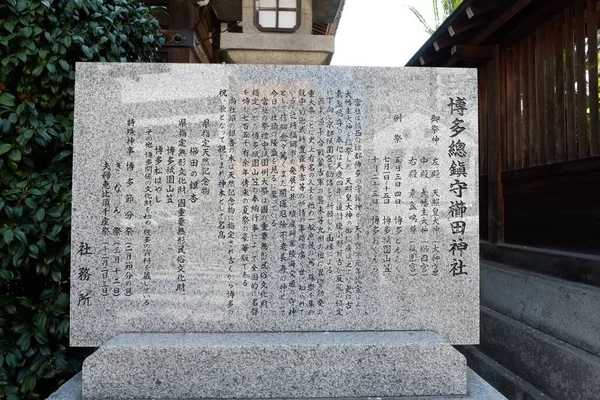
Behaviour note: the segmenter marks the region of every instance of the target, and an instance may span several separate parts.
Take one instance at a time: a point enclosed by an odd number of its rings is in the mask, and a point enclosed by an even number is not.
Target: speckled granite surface
[[[83,394],[86,399],[108,398],[192,398],[200,396],[211,398],[280,398],[345,397],[460,394],[466,393],[466,361],[460,353],[433,332],[329,332],[325,333],[207,333],[185,334],[121,334],[114,338],[85,360],[83,368]]]
[[[367,397],[363,400],[371,400],[375,399],[388,400],[507,400],[497,391],[469,368],[467,371],[467,378],[468,391],[467,395],[453,396],[439,396],[417,397],[412,396],[406,397],[395,397],[385,398]],[[66,383],[56,392],[47,399],[49,400],[82,400],[81,381],[81,372]],[[339,398],[338,400],[358,400],[362,398]],[[319,400],[334,400],[332,399],[320,398]],[[115,399],[105,399],[102,400],[117,400]],[[167,399],[170,400],[180,400],[178,399]],[[199,399],[188,399],[191,400],[201,400]]]
[[[71,345],[99,346],[120,332],[218,332],[392,330],[434,331],[454,345],[479,343],[478,180],[476,70],[456,69],[172,64],[79,64],[77,68],[75,112],[71,290]]]

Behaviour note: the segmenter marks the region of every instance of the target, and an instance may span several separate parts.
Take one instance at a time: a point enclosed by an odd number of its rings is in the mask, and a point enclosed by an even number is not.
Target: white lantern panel
[[[277,4],[277,0],[259,0],[259,8],[276,8]]]
[[[279,0],[279,7],[282,8],[291,8],[296,9],[297,7],[297,1],[295,0]]]
[[[277,26],[276,15],[276,11],[259,11],[259,25],[264,28],[276,28]]]
[[[279,14],[279,28],[292,28],[296,27],[297,19],[297,13],[293,11],[280,11]]]

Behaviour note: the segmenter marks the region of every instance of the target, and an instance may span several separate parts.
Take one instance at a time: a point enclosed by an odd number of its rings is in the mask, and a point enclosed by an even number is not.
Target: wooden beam
[[[471,19],[459,21],[456,21],[448,27],[448,32],[451,37],[470,30],[474,28],[478,27],[487,21],[487,19],[479,18]]]
[[[466,33],[462,33],[454,36],[450,36],[449,34],[439,38],[433,42],[433,46],[437,53],[438,52],[444,49],[449,48],[459,43],[463,42],[468,35]]]
[[[493,1],[487,1],[485,2],[475,3],[467,7],[465,11],[469,19],[485,14],[496,9],[502,3]]]
[[[440,66],[445,67],[455,67],[462,61],[456,54],[452,55],[443,62]]]
[[[459,59],[467,61],[471,61],[486,62],[492,59],[494,50],[493,46],[478,46],[458,45],[454,45],[451,50],[451,55],[456,55]]]
[[[508,30],[503,30],[503,36],[494,42],[502,46],[509,46],[513,43],[529,35],[534,33],[537,26],[553,18],[558,13],[563,14],[566,6],[565,4],[565,0],[546,0],[543,7],[532,7],[531,12],[519,19],[518,23],[510,26]]]
[[[448,53],[444,51],[440,52],[428,51],[429,52],[425,53],[419,57],[419,62],[421,66],[430,66],[435,63],[435,62],[448,56]]]
[[[587,171],[591,173],[600,170],[600,157],[589,157],[586,158],[558,163],[544,165],[521,169],[520,170],[508,171],[503,172],[502,177],[504,183],[520,180],[525,181],[542,177],[550,178],[562,175],[577,175]]]
[[[469,44],[474,45],[479,44],[485,40],[499,29],[504,26],[515,16],[527,6],[535,0],[519,0],[511,6],[502,14],[498,17],[492,20],[490,24],[479,33],[474,39],[469,42]]]

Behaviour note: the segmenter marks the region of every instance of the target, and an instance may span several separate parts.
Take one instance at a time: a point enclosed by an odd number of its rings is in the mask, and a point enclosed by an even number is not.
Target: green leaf
[[[31,365],[31,371],[33,372],[37,372],[43,364],[47,362],[49,358],[41,354],[38,354],[34,359]]]
[[[21,218],[23,214],[23,206],[17,206],[13,208],[14,216],[17,218]]]
[[[47,215],[54,218],[60,217],[60,216],[62,213],[61,209],[59,207],[56,207],[52,208],[47,211]]]
[[[81,46],[82,50],[88,59],[91,59],[93,56],[93,54],[91,50],[88,46],[84,45]]]
[[[34,390],[36,385],[36,377],[31,375],[26,378],[25,379],[21,386],[21,391],[24,393],[30,392]]]
[[[22,156],[20,151],[16,149],[12,149],[8,155],[9,159],[17,163],[21,160]]]
[[[7,143],[4,143],[0,145],[0,155],[5,153],[12,149],[12,145]]]
[[[55,361],[56,366],[59,368],[64,370],[65,369],[68,367],[68,363],[67,363],[63,354],[62,353],[58,353],[60,354],[57,354]]]
[[[29,368],[22,368],[19,372],[17,376],[17,381],[18,383],[22,383],[27,376],[28,376],[30,372]]]
[[[47,70],[51,73],[55,73],[56,71],[56,69],[54,65],[52,64],[47,64],[46,66]]]
[[[25,323],[21,323],[19,324],[14,326],[12,330],[15,333],[23,333],[28,331],[29,329],[29,325]]]
[[[47,317],[46,313],[42,312],[39,312],[34,319],[35,326],[37,330],[42,331],[46,331],[46,325]]]
[[[60,282],[61,280],[62,275],[60,271],[53,269],[51,273],[52,280],[53,280],[56,282]]]
[[[36,333],[35,331],[34,337],[35,339],[38,343],[43,345],[48,344],[48,340],[46,336],[42,333],[38,331]]]
[[[5,357],[5,361],[8,367],[10,368],[14,368],[16,365],[16,357],[14,353],[8,353]]]
[[[24,200],[25,205],[29,208],[31,209],[35,209],[37,206],[37,204],[32,198],[28,197]]]
[[[62,151],[57,155],[53,158],[52,162],[55,163],[71,155],[72,151],[70,150],[65,150],[63,151]]]
[[[50,237],[56,238],[56,236],[62,229],[62,225],[58,224],[57,224],[55,225],[54,225],[50,233],[49,237],[52,236]]]
[[[46,300],[51,298],[55,296],[56,292],[55,290],[51,288],[46,288],[48,289],[44,289],[40,295],[40,300]]]
[[[29,26],[25,26],[21,31],[22,35],[25,37],[30,37],[32,35],[33,31],[33,29]]]
[[[8,93],[4,93],[0,94],[0,105],[6,106],[9,107],[14,107],[15,105],[15,98],[12,94]]]
[[[23,102],[17,106],[16,111],[17,114],[20,115],[22,114],[24,110],[28,103],[27,102]]]
[[[66,335],[68,331],[69,327],[69,319],[66,319],[62,321],[59,326],[59,331],[62,335]]]
[[[32,299],[28,297],[22,296],[18,296],[17,299],[18,303],[25,307],[33,309],[34,307],[34,303]]]
[[[2,278],[4,280],[11,280],[14,278],[14,274],[12,272],[5,269],[0,269],[0,278]]]
[[[44,68],[44,66],[42,65],[38,65],[31,73],[33,77],[36,77],[40,75]]]
[[[13,231],[16,239],[20,242],[24,244],[26,244],[26,236],[24,232],[18,227]]]
[[[8,21],[5,21],[4,23],[4,27],[8,32],[12,33],[14,29],[14,24]]]
[[[24,332],[19,338],[16,343],[23,352],[25,352],[30,348],[31,340],[31,334],[28,332]]]
[[[36,258],[38,258],[37,257],[39,253],[39,248],[35,245],[31,244],[33,245],[29,245],[28,247],[30,255]]]
[[[69,69],[69,65],[65,60],[61,59],[60,61],[59,59],[59,63],[63,70],[68,71]]]
[[[6,244],[10,244],[12,241],[14,237],[12,230],[7,229],[4,233],[4,241]]]
[[[34,217],[37,222],[41,222],[44,219],[45,215],[45,209],[41,208],[35,213]]]

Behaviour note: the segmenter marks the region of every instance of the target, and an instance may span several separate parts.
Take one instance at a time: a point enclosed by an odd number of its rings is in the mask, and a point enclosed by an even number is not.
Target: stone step
[[[554,400],[536,388],[528,382],[524,380],[482,352],[478,346],[458,346],[458,350],[466,357],[468,366],[503,395],[512,400]]]
[[[481,304],[534,328],[596,355],[600,357],[600,288],[543,275],[535,272],[526,271],[489,261],[483,261],[481,267]]]
[[[597,400],[600,392],[600,357],[551,336],[491,309],[481,306],[481,332],[482,338],[480,348],[483,352],[509,370],[514,372],[539,390],[553,398],[559,399]]]
[[[295,333],[197,333],[189,334],[155,333],[121,334],[112,339],[84,361],[83,369],[83,398],[88,399],[106,398],[119,399],[268,398],[379,397],[462,395],[467,393],[467,371],[465,357],[434,332],[299,332]]]
[[[467,395],[429,396],[405,396],[390,398],[376,398],[383,400],[507,400],[502,395],[483,379],[470,369],[467,369]],[[82,400],[82,375],[80,372],[62,386],[54,393],[47,398],[47,400]],[[334,400],[373,400],[373,396],[366,398],[338,398]],[[333,400],[335,399],[319,398],[318,400]],[[318,399],[301,399],[304,400],[316,400]],[[523,398],[518,400],[532,400]],[[185,399],[188,400],[201,400],[199,399]],[[113,400],[106,398],[105,400]]]

